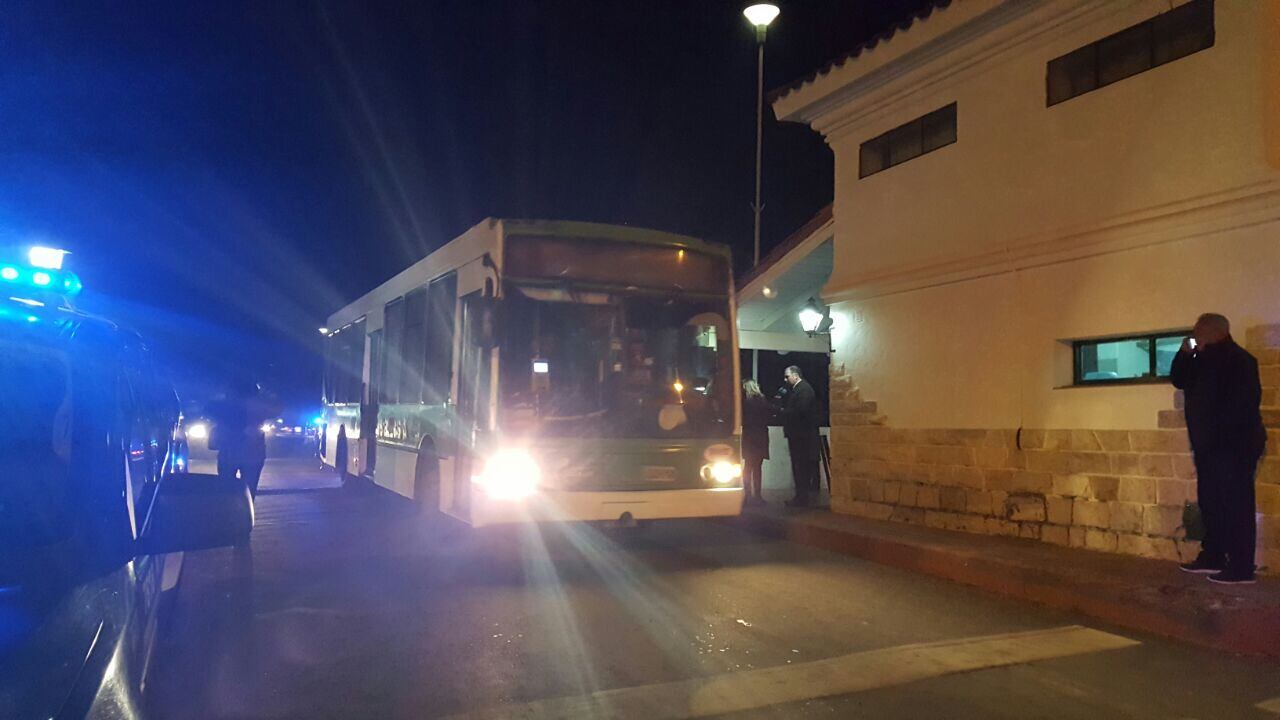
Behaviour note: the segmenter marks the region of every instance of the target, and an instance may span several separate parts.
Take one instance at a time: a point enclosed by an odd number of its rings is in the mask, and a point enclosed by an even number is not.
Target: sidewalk
[[[1055,546],[1029,540],[970,534],[835,514],[825,509],[787,509],[773,503],[763,508],[746,508],[741,518],[729,521],[757,534],[808,545],[954,581],[996,593],[1090,616],[1109,623],[1220,650],[1280,659],[1280,577],[1261,577],[1256,585],[1228,586],[1211,584],[1203,577],[1180,572],[1175,563]]]

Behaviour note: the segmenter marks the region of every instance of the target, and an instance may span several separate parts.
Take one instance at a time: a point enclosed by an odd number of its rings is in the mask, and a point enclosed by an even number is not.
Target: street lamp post
[[[757,43],[757,116],[755,170],[755,191],[753,207],[754,215],[754,243],[753,268],[760,262],[761,215],[762,209],[761,196],[763,107],[764,103],[763,92],[764,49],[767,27],[778,15],[780,11],[776,5],[764,3],[751,5],[743,10],[743,14],[755,28]]]

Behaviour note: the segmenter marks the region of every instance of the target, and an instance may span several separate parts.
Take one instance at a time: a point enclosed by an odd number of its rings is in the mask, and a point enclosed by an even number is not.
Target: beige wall
[[[1241,328],[1280,321],[1280,221],[1163,244],[858,301],[834,305],[833,366],[841,366],[896,427],[1155,429],[1158,411],[1173,407],[1168,384],[1072,388],[1069,339],[1178,329],[1189,326],[1201,311],[1224,312]]]
[[[836,262],[827,293],[836,295],[883,279],[887,274],[1037,243],[1079,243],[1068,235],[1104,222],[1132,220],[1131,216],[1278,178],[1265,149],[1263,53],[1272,49],[1261,38],[1268,7],[1279,3],[1218,0],[1216,16],[1216,46],[1049,108],[1045,106],[1046,61],[1169,8],[1165,1],[1103,3],[1089,15],[1095,21],[1037,35],[1032,34],[1055,18],[1044,13],[1023,20],[1032,39],[974,58],[965,70],[953,72],[959,53],[943,57],[865,97],[866,109],[850,121],[834,122],[847,108],[813,123],[826,130],[836,158]],[[859,145],[865,140],[950,102],[958,102],[958,143],[863,179],[858,178]],[[933,17],[909,32],[926,30]],[[1048,4],[1061,9],[1080,2]]]

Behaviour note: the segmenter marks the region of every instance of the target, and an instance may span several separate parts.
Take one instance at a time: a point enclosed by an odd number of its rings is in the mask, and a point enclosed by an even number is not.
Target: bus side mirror
[[[150,526],[139,541],[139,554],[158,554],[246,544],[254,523],[253,501],[244,482],[238,479],[225,479],[216,475],[190,474],[167,477],[161,482],[152,512]]]

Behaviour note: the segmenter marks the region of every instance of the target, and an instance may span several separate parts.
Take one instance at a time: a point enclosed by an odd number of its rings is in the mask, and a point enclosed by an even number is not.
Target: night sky
[[[689,234],[732,245],[740,270],[751,255],[755,84],[754,34],[740,12],[745,3],[710,0],[534,2],[471,0],[463,2],[177,2],[6,2],[0,9],[0,245],[43,240],[72,250],[68,263],[88,286],[79,304],[137,327],[173,363],[180,390],[196,398],[213,392],[230,374],[247,371],[295,405],[319,404],[318,327],[329,314],[487,216],[569,219],[628,224]],[[809,73],[910,13],[922,0],[790,0],[770,30],[766,60],[766,90]],[[766,113],[764,251],[832,199],[832,157],[818,134],[802,126],[777,123]]]

